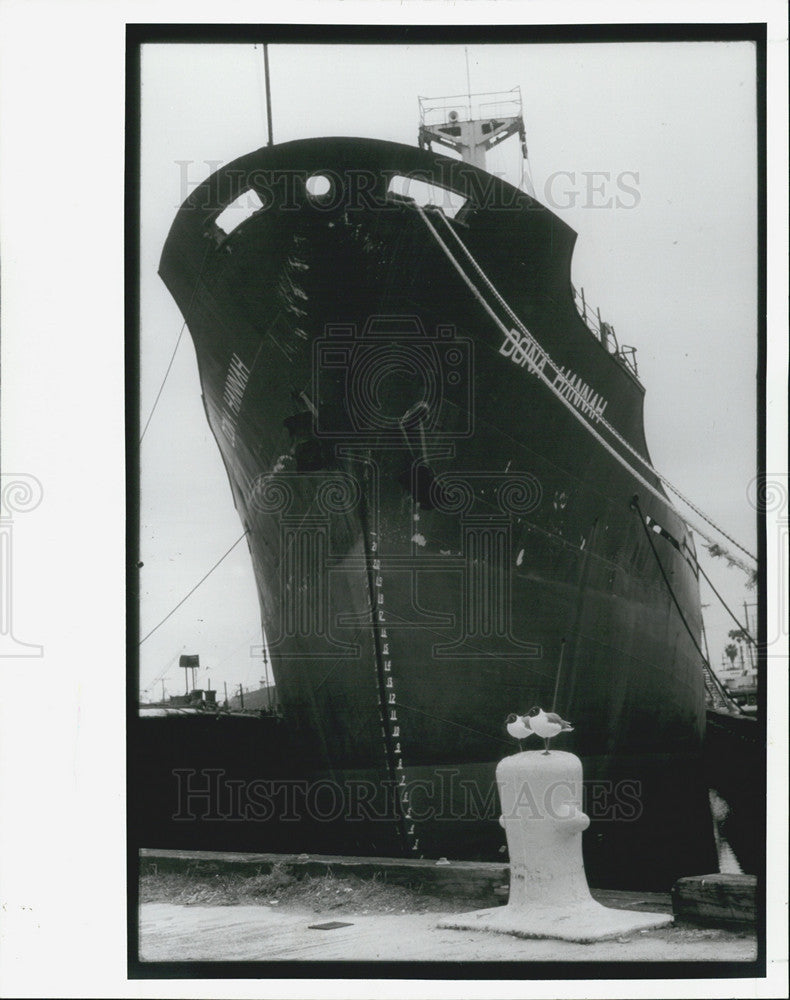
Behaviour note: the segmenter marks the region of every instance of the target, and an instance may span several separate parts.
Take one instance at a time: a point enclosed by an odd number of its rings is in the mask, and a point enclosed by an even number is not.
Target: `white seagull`
[[[526,716],[520,717],[512,713],[506,717],[506,728],[508,733],[514,738],[519,741],[519,747],[522,740],[532,735],[532,731],[529,721]]]
[[[538,706],[534,706],[528,711],[525,721],[536,734],[544,739],[545,750],[543,754],[548,754],[550,740],[561,732],[568,732],[573,731],[573,726],[554,712],[545,712]]]

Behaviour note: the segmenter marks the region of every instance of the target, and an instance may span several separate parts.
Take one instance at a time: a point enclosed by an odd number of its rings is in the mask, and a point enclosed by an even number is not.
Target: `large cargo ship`
[[[703,666],[695,641],[702,623],[693,540],[652,469],[643,430],[643,394],[632,350],[619,347],[611,326],[581,316],[569,272],[576,234],[533,196],[484,170],[484,152],[513,135],[525,143],[520,104],[487,97],[475,111],[466,99],[423,103],[418,147],[365,138],[326,137],[269,145],[224,166],[191,193],[174,219],[159,272],[182,311],[194,341],[207,419],[217,441],[248,542],[282,718],[282,772],[309,782],[293,842],[306,849],[365,854],[500,859],[504,843],[494,781],[495,763],[518,748],[505,731],[505,716],[535,704],[555,708],[576,727],[560,744],[583,758],[590,829],[585,836],[585,860],[593,883],[667,885],[681,875],[716,870],[711,818],[700,764],[706,712]]]

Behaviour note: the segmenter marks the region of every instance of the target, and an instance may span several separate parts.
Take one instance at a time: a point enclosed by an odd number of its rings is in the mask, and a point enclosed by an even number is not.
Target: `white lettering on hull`
[[[223,434],[231,445],[235,448],[236,422],[250,375],[250,371],[238,356],[234,353],[229,364],[225,380],[223,395],[223,409],[220,420],[220,424]]]
[[[568,368],[554,365],[545,352],[529,333],[520,336],[515,330],[511,330],[500,347],[499,353],[520,367],[526,367],[531,374],[543,373],[558,390],[560,395],[570,401],[576,408],[596,421],[600,420],[608,404],[605,399]]]

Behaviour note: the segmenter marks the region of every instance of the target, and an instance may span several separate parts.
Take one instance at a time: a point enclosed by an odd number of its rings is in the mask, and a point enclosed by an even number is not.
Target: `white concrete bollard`
[[[619,910],[605,907],[592,899],[585,875],[582,854],[582,834],[591,822],[582,810],[582,764],[577,756],[563,751],[527,751],[505,758],[497,766],[496,774],[502,810],[501,825],[505,828],[510,860],[510,893],[507,905],[444,918],[439,926],[444,928],[485,930],[525,937],[556,938],[578,942],[593,942],[640,930],[670,925],[672,915]]]

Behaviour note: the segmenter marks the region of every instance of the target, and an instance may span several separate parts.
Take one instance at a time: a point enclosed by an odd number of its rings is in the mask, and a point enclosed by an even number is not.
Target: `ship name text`
[[[235,446],[236,421],[239,414],[244,393],[249,379],[250,371],[235,352],[231,359],[226,376],[223,395],[223,411],[221,417],[221,425],[223,433],[231,445]]]
[[[521,336],[514,330],[510,330],[498,352],[520,367],[526,367],[531,374],[542,374],[558,391],[562,397],[569,400],[577,409],[597,421],[601,419],[608,403],[579,376],[566,367],[555,365],[546,353],[528,332]]]

